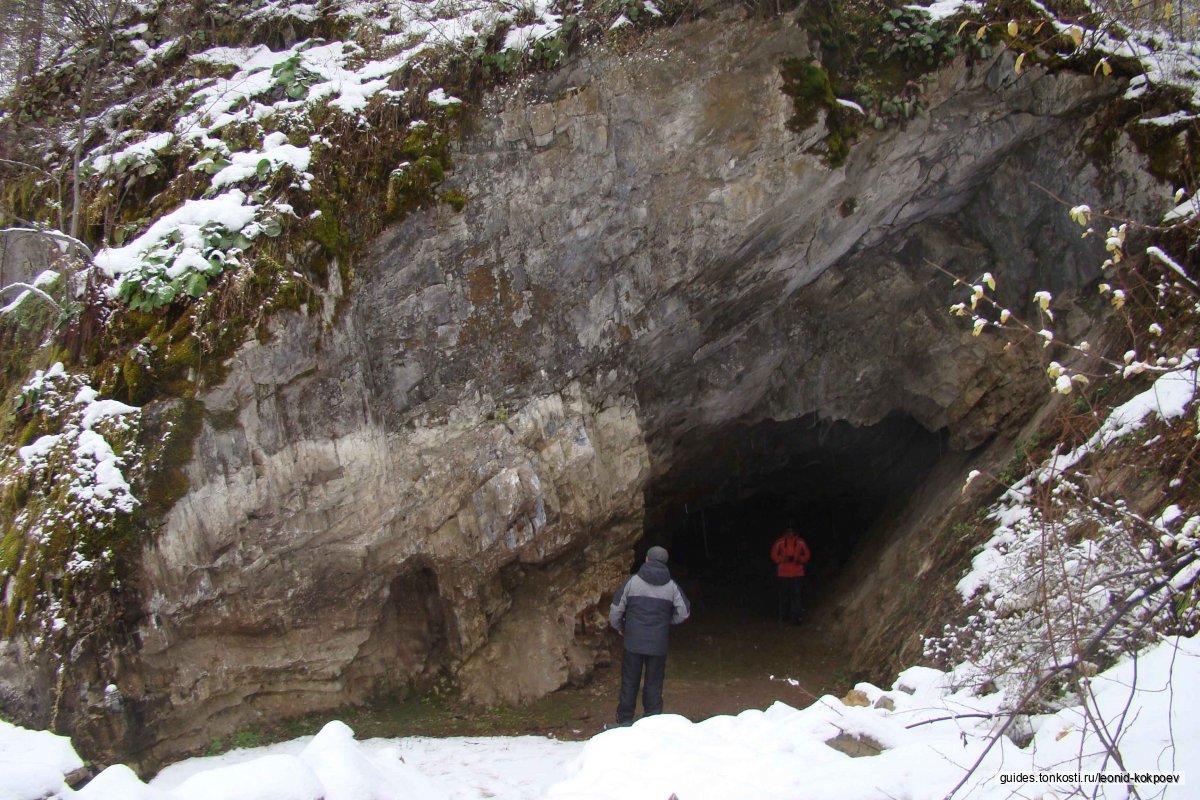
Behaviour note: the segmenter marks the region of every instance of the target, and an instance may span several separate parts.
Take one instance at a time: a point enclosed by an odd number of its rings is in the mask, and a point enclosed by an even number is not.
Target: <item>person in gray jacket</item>
[[[633,721],[638,691],[644,670],[643,709],[645,716],[662,713],[662,696],[670,625],[682,623],[690,615],[690,606],[684,594],[672,578],[667,566],[668,554],[665,548],[655,545],[649,549],[645,562],[615,593],[609,613],[610,623],[624,638],[620,693],[616,716],[617,725],[628,725]]]

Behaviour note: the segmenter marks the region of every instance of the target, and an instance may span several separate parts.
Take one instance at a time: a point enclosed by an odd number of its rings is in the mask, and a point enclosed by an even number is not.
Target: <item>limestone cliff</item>
[[[1095,114],[1121,88],[1118,81],[1034,67],[1017,76],[1007,53],[948,65],[928,91],[928,113],[863,138],[836,169],[809,149],[825,135],[824,112],[801,134],[788,129],[793,100],[782,92],[781,61],[814,55],[815,43],[791,15],[763,22],[732,10],[653,32],[633,54],[588,47],[563,67],[486,96],[457,149],[447,183],[469,198],[461,212],[444,205],[415,212],[374,241],[345,292],[337,284],[300,310],[275,315],[266,342],[251,338],[231,358],[227,376],[188,402],[200,421],[184,493],[140,558],[134,638],[67,701],[77,728],[147,763],[198,746],[254,720],[330,708],[452,675],[477,702],[526,701],[588,676],[597,655],[606,603],[645,533],[661,534],[680,507],[730,499],[807,451],[820,457],[821,433],[834,423],[862,431],[898,418],[938,438],[931,480],[891,497],[888,518],[873,529],[829,606],[840,608],[846,637],[868,661],[905,634],[880,624],[921,601],[896,583],[922,574],[920,537],[943,518],[973,459],[993,459],[1041,403],[1045,389],[1015,374],[996,342],[973,337],[946,314],[952,287],[934,264],[965,274],[988,268],[1002,275],[1015,305],[1043,286],[1066,294],[1092,280],[1098,245],[1078,238],[1055,195],[1099,206],[1148,207],[1152,181],[1126,149],[1101,170],[1080,147]],[[175,409],[169,402],[146,408],[148,439]],[[905,445],[880,471],[903,469]],[[31,674],[7,682],[36,693]],[[120,702],[102,691],[111,679]]]

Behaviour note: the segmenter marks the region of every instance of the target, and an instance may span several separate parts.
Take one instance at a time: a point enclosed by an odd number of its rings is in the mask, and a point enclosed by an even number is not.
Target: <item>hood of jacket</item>
[[[647,561],[642,564],[637,573],[638,576],[649,584],[656,586],[660,586],[664,585],[671,580],[671,576],[668,566],[662,562],[654,561]]]

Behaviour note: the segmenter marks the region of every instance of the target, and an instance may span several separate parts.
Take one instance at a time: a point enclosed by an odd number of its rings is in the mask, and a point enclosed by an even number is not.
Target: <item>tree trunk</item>
[[[19,51],[16,79],[18,83],[35,75],[40,67],[41,52],[45,30],[45,0],[23,0],[23,12],[20,16],[20,32],[17,44]]]

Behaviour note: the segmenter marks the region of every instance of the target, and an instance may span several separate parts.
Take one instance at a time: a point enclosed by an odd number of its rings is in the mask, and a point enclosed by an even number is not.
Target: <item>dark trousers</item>
[[[788,577],[776,576],[777,583],[779,618],[780,622],[795,623],[799,622],[803,609],[803,588],[804,576]]]
[[[622,725],[632,723],[635,711],[638,691],[644,669],[645,675],[643,694],[643,710],[645,717],[661,713],[663,708],[663,687],[665,676],[666,655],[648,655],[635,653],[625,650],[622,656],[620,693],[616,716],[617,723]]]

